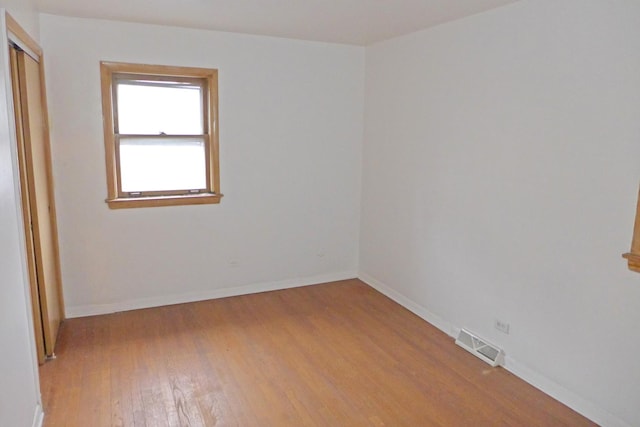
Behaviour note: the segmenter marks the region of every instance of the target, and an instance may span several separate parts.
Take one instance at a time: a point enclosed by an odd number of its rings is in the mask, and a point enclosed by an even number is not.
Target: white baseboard
[[[569,390],[512,358],[507,356],[505,360],[505,368],[518,377],[582,415],[600,425],[604,427],[632,427],[619,418],[590,401]],[[362,272],[357,277],[361,280],[434,326],[441,330],[450,336],[455,337],[461,328],[432,313],[424,307],[416,303],[400,293],[369,275]]]
[[[40,403],[38,403],[35,409],[33,420],[32,427],[42,427],[44,419],[44,414],[43,409]]]
[[[95,304],[76,306],[66,306],[66,318],[73,318],[107,314],[118,312],[199,301],[271,291],[312,285],[317,284],[356,278],[358,273],[352,271],[322,275],[253,284],[242,286],[218,289],[174,295],[169,295],[131,300],[108,304]]]
[[[417,304],[405,296],[383,283],[365,273],[360,273],[358,278],[391,299],[447,334],[452,337],[456,337],[457,328],[447,321],[436,315],[425,308]]]
[[[504,368],[533,386],[601,426],[606,427],[631,427],[629,424],[602,408],[590,401],[569,390],[539,373],[531,369],[526,365],[519,362],[508,356],[505,359],[505,364]]]

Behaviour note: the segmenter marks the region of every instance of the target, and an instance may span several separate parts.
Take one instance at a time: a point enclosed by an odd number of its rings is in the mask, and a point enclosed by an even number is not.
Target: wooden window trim
[[[107,169],[107,189],[108,195],[106,201],[110,209],[149,207],[170,206],[204,204],[218,204],[223,196],[220,192],[219,164],[218,115],[218,73],[216,69],[108,62],[102,61],[100,65],[106,171]],[[198,193],[184,193],[178,194],[167,192],[161,195],[157,194],[148,194],[141,197],[132,197],[119,191],[120,185],[119,181],[120,177],[117,160],[113,94],[114,75],[122,77],[150,76],[159,80],[175,78],[200,81],[204,80],[207,92],[205,109],[204,126],[206,145],[206,160],[207,186],[206,191]]]
[[[628,263],[628,268],[633,271],[640,272],[640,192],[639,190],[636,212],[632,242],[630,252],[623,254],[623,258],[627,259]]]

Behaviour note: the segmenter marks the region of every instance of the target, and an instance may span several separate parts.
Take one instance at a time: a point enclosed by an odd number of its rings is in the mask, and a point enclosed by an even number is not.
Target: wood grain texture
[[[623,254],[623,258],[626,258],[628,262],[628,268],[633,271],[640,272],[640,189],[637,200],[636,211],[632,241],[631,248],[630,252]]]
[[[19,77],[18,60],[18,51],[13,47],[9,48],[10,56],[12,88],[13,92],[14,114],[16,129],[18,164],[18,169],[20,178],[21,208],[25,241],[26,257],[30,288],[31,307],[38,364],[44,363],[46,356],[40,299],[38,285],[33,231],[31,225],[31,207],[30,203],[25,146],[21,106]]]
[[[6,25],[8,32],[12,33],[29,49],[38,56],[41,57],[42,55],[42,50],[39,45],[8,12],[5,12]]]
[[[33,237],[44,338],[44,344],[47,355],[53,355],[59,326],[62,318],[59,265],[57,257],[57,237],[51,169],[51,162],[48,135],[45,118],[46,111],[42,102],[42,83],[39,63],[24,52],[17,52],[22,130],[25,153],[30,216],[33,230]]]
[[[111,209],[139,208],[148,207],[174,206],[187,205],[210,204],[218,204],[223,196],[222,194],[206,193],[200,193],[196,194],[181,195],[169,196],[144,197],[134,198],[127,198],[105,199]]]
[[[22,210],[26,241],[26,253],[31,291],[31,302],[34,324],[38,362],[43,363],[46,355],[53,355],[58,326],[64,315],[56,207],[50,146],[44,62],[41,48],[29,35],[7,12],[5,17],[11,41],[10,45],[11,71],[21,192]],[[16,50],[12,43],[17,43],[31,50],[30,54]]]
[[[456,346],[449,337],[357,279],[294,289],[69,320],[62,325],[58,346],[58,358],[41,367],[41,383],[45,412],[45,426],[480,426],[585,426],[594,424],[501,368],[493,368]]]

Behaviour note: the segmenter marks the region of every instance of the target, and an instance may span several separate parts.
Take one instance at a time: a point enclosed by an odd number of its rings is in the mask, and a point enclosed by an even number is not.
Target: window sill
[[[640,272],[640,254],[630,253],[626,253],[622,255],[628,262],[628,269],[636,272]]]
[[[140,208],[147,207],[176,206],[185,205],[214,204],[218,204],[223,196],[222,194],[206,193],[200,194],[170,196],[139,197],[107,199],[106,202],[110,209]]]

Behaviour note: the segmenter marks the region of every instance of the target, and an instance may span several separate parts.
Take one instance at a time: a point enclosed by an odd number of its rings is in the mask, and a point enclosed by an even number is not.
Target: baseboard
[[[519,362],[508,356],[505,359],[505,364],[504,368],[533,386],[599,425],[605,427],[631,427],[631,425],[605,410],[592,402],[587,400],[537,372],[531,369],[526,365]]]
[[[582,415],[603,427],[632,427],[619,418],[590,401],[569,390],[512,358],[508,356],[505,359],[505,368],[518,377]],[[364,282],[450,336],[455,337],[460,328],[436,315],[390,287],[365,273],[360,272],[358,278]]]
[[[365,273],[360,273],[358,278],[370,286],[399,304],[447,334],[452,337],[457,336],[456,331],[459,330],[450,323],[421,306],[417,304],[405,296],[383,283]]]
[[[38,403],[35,409],[33,420],[32,427],[42,427],[44,419],[44,414],[43,409],[40,403]]]
[[[356,278],[358,273],[352,271],[334,273],[301,278],[297,278],[253,284],[243,286],[218,289],[214,289],[206,291],[146,298],[124,301],[108,304],[95,304],[75,306],[67,306],[65,312],[66,318],[73,318],[107,314],[118,312],[199,301],[264,292],[312,285],[317,284]]]

